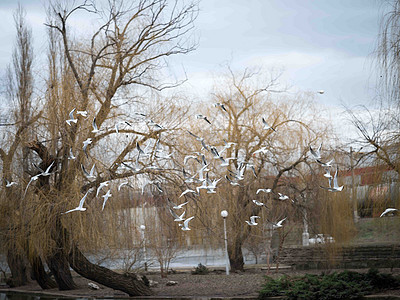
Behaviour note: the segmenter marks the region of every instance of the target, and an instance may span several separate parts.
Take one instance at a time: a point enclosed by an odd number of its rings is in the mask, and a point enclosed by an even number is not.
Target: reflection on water
[[[90,298],[78,298],[60,297],[43,295],[37,296],[39,295],[33,295],[25,293],[18,293],[10,292],[8,293],[0,293],[0,300],[87,300]]]
[[[26,293],[16,292],[9,292],[5,293],[0,291],[0,300],[91,300],[95,299],[98,300],[119,300],[117,299],[125,300],[129,299],[128,297],[122,298],[89,298],[79,297],[75,298],[69,297],[64,297],[44,295],[34,295]],[[216,298],[208,297],[192,297],[176,298],[172,298],[168,297],[168,300],[185,300],[189,299],[194,300],[210,300]],[[141,298],[135,297],[134,300],[147,299],[152,299],[150,298]],[[240,298],[233,298],[238,300],[242,298]]]

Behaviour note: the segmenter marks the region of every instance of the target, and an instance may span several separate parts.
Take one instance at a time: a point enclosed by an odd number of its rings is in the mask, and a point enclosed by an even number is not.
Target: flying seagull
[[[86,118],[88,114],[88,112],[86,111],[77,111],[77,114],[82,116]]]
[[[14,185],[17,185],[17,182],[15,182],[11,181],[11,182],[7,180],[6,181],[6,187],[8,188]]]
[[[322,144],[322,142],[319,147],[315,150],[313,150],[311,146],[309,148],[312,155],[315,160],[320,160],[321,158],[320,149],[321,151]]]
[[[334,192],[338,192],[342,191],[344,186],[338,186],[337,177],[338,169],[336,169],[336,171],[333,177],[334,178],[329,178],[329,187],[321,187],[328,190],[329,191]],[[332,185],[333,182],[333,187]]]
[[[214,107],[220,107],[223,111],[227,112],[226,108],[225,108],[224,104],[220,103],[216,103],[215,102]]]
[[[181,225],[181,230],[186,231],[192,230],[188,227],[188,223],[195,217],[193,216],[191,217],[186,219],[183,223],[184,224],[179,224],[180,227]]]
[[[65,214],[75,211],[84,211],[87,209],[83,207],[84,202],[88,194],[91,189],[89,189],[80,201],[79,206],[75,208],[61,214]]]
[[[174,218],[175,223],[176,222],[180,222],[184,221],[184,216],[186,212],[185,210],[180,216],[175,213],[175,211],[173,211],[169,206],[169,210],[171,214]]]
[[[32,176],[29,182],[26,187],[24,194],[24,199],[28,188],[31,183],[32,182],[37,180],[40,176],[40,174]]]
[[[106,182],[101,182],[98,188],[97,187],[96,197],[97,197],[100,191],[103,187],[108,186],[109,182],[110,181],[104,181]]]
[[[182,193],[178,198],[180,198],[188,193],[193,193],[197,194],[196,191],[189,189],[187,189],[183,192]]]
[[[260,202],[257,200],[252,200],[253,202],[254,203],[258,206],[264,206],[264,203]]]
[[[275,224],[273,224],[273,229],[276,229],[282,227],[283,225],[282,226],[283,220],[284,222],[287,218],[286,216],[285,218],[281,220]]]
[[[83,148],[82,148],[87,158],[88,158],[88,155],[86,150],[88,145],[92,143],[92,138],[90,138],[86,139],[83,143]]]
[[[276,131],[276,130],[268,124],[264,118],[262,118],[262,122],[264,126],[263,129],[269,130],[270,129],[274,131],[275,133]]]
[[[96,133],[100,131],[97,126],[96,121],[96,116],[93,120],[92,124],[93,128],[92,133]]]
[[[89,174],[81,163],[81,168],[85,176],[89,179],[94,179],[97,177],[94,175],[95,165],[94,163],[91,169]]]
[[[102,196],[104,199],[102,207],[102,210],[104,210],[105,205],[107,201],[112,195],[110,192],[110,190],[108,190],[106,194]]]
[[[271,193],[272,191],[272,190],[268,188],[269,189],[258,189],[256,192],[256,194],[259,194],[260,192]]]
[[[67,120],[66,121],[69,126],[71,126],[71,122],[75,123],[76,124],[78,120],[74,118],[74,116],[73,115],[76,108],[74,108],[69,114],[69,119]]]
[[[203,119],[204,120],[211,125],[211,123],[207,118],[207,117],[201,114],[197,114],[196,117],[198,119]]]
[[[382,217],[387,214],[395,211],[398,211],[398,209],[392,208],[388,208],[379,216]]]
[[[251,216],[250,219],[250,221],[245,220],[247,221],[245,221],[248,225],[253,226],[259,225],[258,224],[256,221],[257,218],[261,218],[258,216]]]

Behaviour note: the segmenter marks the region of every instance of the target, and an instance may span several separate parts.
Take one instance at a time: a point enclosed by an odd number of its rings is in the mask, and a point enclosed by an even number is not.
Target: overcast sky
[[[200,13],[196,23],[196,35],[200,38],[197,50],[185,56],[174,58],[174,62],[184,67],[190,81],[185,85],[202,97],[212,84],[212,74],[222,70],[221,64],[229,60],[234,68],[241,69],[251,66],[275,67],[284,69],[283,82],[293,87],[292,92],[300,90],[314,91],[325,90],[325,94],[317,100],[326,105],[355,104],[368,104],[375,96],[374,76],[370,75],[374,68],[371,61],[379,29],[379,25],[384,8],[383,1],[371,0],[201,0],[200,5]],[[12,16],[18,1],[10,0],[0,0],[0,17],[2,21],[0,27],[0,75],[3,75],[6,66],[10,60],[15,33],[14,24]],[[19,0],[27,12],[27,20],[33,31],[36,53],[45,53],[46,49],[44,21],[46,17],[43,5],[44,1],[36,0]],[[43,56],[37,54],[37,64],[44,60]]]

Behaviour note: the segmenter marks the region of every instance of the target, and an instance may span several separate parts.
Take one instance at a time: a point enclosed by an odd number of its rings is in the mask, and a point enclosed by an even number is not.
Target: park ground
[[[278,273],[274,270],[269,271],[265,269],[266,265],[252,265],[246,267],[245,272],[233,273],[227,276],[222,268],[210,269],[211,272],[206,275],[192,275],[190,269],[175,270],[166,278],[162,278],[158,272],[147,273],[145,277],[158,283],[152,289],[155,295],[149,298],[183,298],[190,297],[223,298],[243,298],[254,299],[258,296],[258,292],[265,281],[265,276],[279,277],[285,274],[293,276],[307,274],[317,274],[342,271],[337,269],[323,270],[293,270],[289,268],[278,269]],[[23,292],[70,297],[107,298],[111,297],[120,298],[128,297],[125,293],[111,289],[101,285],[99,290],[91,290],[88,285],[90,281],[74,273],[74,279],[78,286],[78,289],[67,291],[60,291],[57,289],[52,289],[44,291],[34,282],[25,286],[11,289],[4,286],[0,288],[0,291]],[[380,295],[391,295],[400,299],[400,289],[383,291]],[[400,276],[400,268],[391,269],[379,269],[383,273],[392,273]],[[167,286],[168,281],[175,281],[177,285]],[[367,272],[369,269],[351,269],[360,272]]]

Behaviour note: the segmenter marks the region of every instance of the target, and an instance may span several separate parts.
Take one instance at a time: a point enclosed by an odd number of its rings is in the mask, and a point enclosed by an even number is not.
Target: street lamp
[[[229,266],[230,266],[228,254],[227,234],[226,225],[226,219],[228,215],[228,212],[226,210],[222,210],[224,211],[221,211],[221,216],[223,217],[224,227],[224,235],[225,247],[226,265],[226,275],[229,275]]]
[[[146,248],[145,233],[145,229],[146,229],[145,225],[140,225],[140,227],[142,235],[143,248],[144,260],[144,268],[146,272],[148,270],[147,265],[147,257]]]

